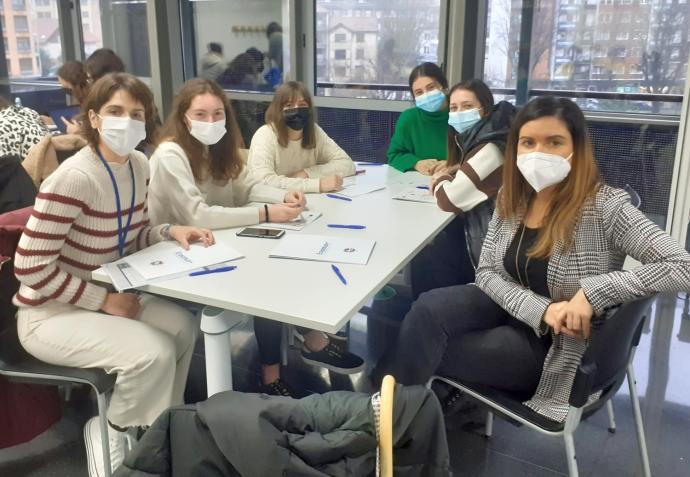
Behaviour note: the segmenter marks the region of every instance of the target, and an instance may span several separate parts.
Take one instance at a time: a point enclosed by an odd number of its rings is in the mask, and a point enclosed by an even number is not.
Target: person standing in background
[[[213,80],[217,80],[220,75],[225,71],[227,64],[223,55],[223,49],[221,43],[212,42],[207,45],[208,50],[206,54],[202,56],[201,62],[199,76],[206,79]]]

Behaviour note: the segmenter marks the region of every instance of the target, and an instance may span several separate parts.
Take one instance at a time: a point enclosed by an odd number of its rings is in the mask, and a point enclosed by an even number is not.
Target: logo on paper
[[[151,262],[150,263],[151,266],[155,266],[162,265],[164,262],[161,260],[155,260]]]
[[[194,262],[182,252],[180,251],[179,251],[175,253],[176,256],[186,262],[190,264]]]
[[[352,253],[356,251],[356,249],[354,248],[348,247],[350,248],[345,248],[343,251],[347,253]]]
[[[329,247],[329,243],[327,242],[325,242],[317,253],[319,255],[324,255],[327,251]]]

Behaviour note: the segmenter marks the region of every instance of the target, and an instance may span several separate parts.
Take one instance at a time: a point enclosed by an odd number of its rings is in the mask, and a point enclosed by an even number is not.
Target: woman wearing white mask
[[[441,69],[433,63],[426,62],[419,65],[412,70],[409,77],[409,87],[415,101],[415,107],[405,110],[398,119],[387,153],[389,165],[402,172],[414,170],[426,175],[431,175],[444,166],[447,155],[446,139],[448,124],[448,104],[446,94],[448,82]]]
[[[412,262],[411,283],[415,299],[422,293],[431,289],[470,283],[474,280],[474,268],[468,252],[466,237],[470,238],[470,244],[478,255],[493,207],[495,197],[501,184],[503,159],[507,134],[516,112],[514,105],[504,101],[494,105],[493,95],[484,82],[473,78],[452,87],[449,94],[449,112],[447,137],[448,159],[447,166],[433,174],[430,188],[442,210],[455,213],[458,217],[437,236],[433,243],[424,249]]]
[[[133,148],[146,137],[146,124],[153,124],[153,97],[147,86],[133,76],[120,73],[105,76],[93,84],[83,106],[87,119],[83,124],[83,132],[89,144],[63,163],[42,185],[31,217],[17,249],[14,271],[22,285],[13,301],[18,307],[18,336],[25,349],[40,360],[57,365],[84,368],[101,368],[118,376],[108,409],[111,466],[115,468],[121,464],[124,454],[126,428],[149,425],[169,406],[181,404],[196,335],[196,326],[192,316],[181,307],[156,297],[126,293],[112,293],[109,288],[91,281],[91,272],[104,264],[163,240],[175,239],[186,248],[191,240],[202,240],[206,245],[213,244],[213,234],[207,230],[168,224],[149,225],[146,199],[149,170],[147,157]],[[89,476],[104,476],[99,424],[95,417],[87,422],[84,432],[86,443]]]
[[[568,410],[568,399],[577,366],[586,348],[593,318],[604,318],[607,312],[621,303],[658,292],[673,292],[690,289],[690,255],[632,204],[626,192],[606,185],[600,179],[583,114],[571,100],[543,96],[528,103],[517,115],[509,134],[502,183],[495,213],[488,230],[477,273],[476,284],[434,290],[421,296],[406,317],[395,349],[385,357],[374,376],[390,372],[403,384],[422,384],[434,373],[533,396],[526,404],[545,417],[562,422]],[[627,255],[643,264],[632,271],[621,271]]]
[[[296,218],[303,210],[305,199],[303,192],[290,192],[260,183],[249,172],[240,155],[241,138],[232,109],[222,89],[214,81],[203,79],[192,79],[185,84],[175,99],[172,112],[162,133],[163,139],[151,159],[152,176],[149,196],[152,222],[187,222],[214,229],[251,225],[266,221],[283,222]],[[291,395],[291,389],[280,377],[280,350],[282,326],[279,322],[255,317],[254,324],[262,368],[261,392],[275,395]],[[303,352],[313,363],[327,361],[324,365],[356,372],[362,364],[361,359],[338,349],[320,332],[307,333],[305,341],[307,347],[318,352]],[[283,202],[259,207],[241,207],[250,201]]]
[[[161,134],[162,139],[151,158],[150,211],[152,223],[172,222],[187,223],[217,229],[253,225],[264,222],[284,222],[297,218],[305,205],[304,195],[299,192],[291,192],[261,184],[251,176],[244,162],[241,151],[243,143],[233,111],[222,89],[214,81],[198,78],[187,82],[176,96],[172,111]],[[262,207],[242,207],[250,202],[264,202]]]

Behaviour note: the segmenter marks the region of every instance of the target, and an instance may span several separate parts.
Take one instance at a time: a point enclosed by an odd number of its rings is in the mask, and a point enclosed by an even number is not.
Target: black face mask
[[[308,123],[311,115],[309,107],[299,107],[295,108],[287,109],[283,111],[283,117],[286,124],[289,128],[298,131],[303,130]]]

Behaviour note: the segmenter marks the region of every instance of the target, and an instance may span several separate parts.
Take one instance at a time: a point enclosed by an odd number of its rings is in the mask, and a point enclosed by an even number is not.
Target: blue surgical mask
[[[440,90],[434,90],[415,97],[416,106],[423,110],[427,112],[438,112],[446,100],[445,94]]]
[[[451,112],[449,113],[448,124],[454,128],[460,135],[472,128],[481,118],[480,109],[476,108],[470,110]]]

